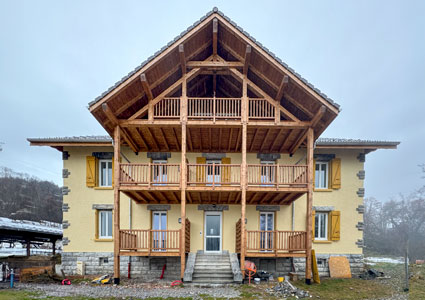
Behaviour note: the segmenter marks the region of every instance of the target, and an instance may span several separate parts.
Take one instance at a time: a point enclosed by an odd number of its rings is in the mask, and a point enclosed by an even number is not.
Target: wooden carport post
[[[311,276],[312,272],[311,267],[311,261],[312,239],[312,213],[313,191],[313,160],[314,132],[312,128],[309,128],[307,132],[307,157],[308,175],[307,173],[308,185],[307,201],[306,210],[306,261],[305,276],[307,284],[311,284]]]
[[[114,284],[120,284],[120,254],[119,256],[120,248],[120,204],[119,175],[120,165],[119,161],[120,155],[120,134],[121,134],[119,126],[116,126],[114,130],[114,192],[114,209],[113,207],[114,227],[113,235],[114,243]]]
[[[186,179],[187,181],[186,172],[186,150],[187,110],[187,79],[185,74],[184,79],[182,83],[182,96],[180,100],[180,109],[182,128],[181,153],[181,175],[180,179],[181,185],[181,235],[180,244],[181,266],[181,280],[184,276],[185,266],[185,241],[186,241],[185,237],[186,229],[185,231],[186,217]]]
[[[247,114],[248,99],[247,94],[247,81],[244,75],[243,81],[243,85],[242,104],[241,108],[242,124],[242,154],[241,177],[242,194],[241,197],[241,253],[240,258],[241,270],[243,277],[245,272],[244,267],[245,263],[246,243],[245,239],[246,233],[246,226],[245,222],[246,216],[245,217],[246,207],[246,202],[247,172],[246,158],[247,152],[247,123],[248,119]]]

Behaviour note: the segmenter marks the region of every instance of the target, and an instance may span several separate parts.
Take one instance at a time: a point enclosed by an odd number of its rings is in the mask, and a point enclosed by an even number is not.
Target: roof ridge
[[[185,35],[196,26],[210,16],[215,13],[222,17],[244,35],[268,54],[286,69],[319,95],[340,111],[340,105],[330,98],[324,93],[319,89],[309,82],[287,64],[284,62],[272,52],[258,41],[241,27],[237,25],[237,23],[233,21],[215,6],[214,6],[212,10],[208,12],[198,20],[196,21],[185,30],[183,31],[171,41],[169,42],[159,50],[152,55],[146,59],[138,66],[134,70],[130,71],[127,75],[123,77],[113,85],[100,95],[88,104],[88,108],[97,103],[113,90],[141,69],[147,64],[158,56],[174,44],[177,40],[181,38]]]

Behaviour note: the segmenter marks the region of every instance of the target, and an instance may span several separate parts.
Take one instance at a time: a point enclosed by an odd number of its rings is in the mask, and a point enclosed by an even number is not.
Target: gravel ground
[[[208,295],[212,297],[232,298],[237,297],[241,293],[231,286],[208,288],[193,287],[187,285],[182,288],[178,287],[171,288],[168,284],[132,284],[115,286],[111,285],[94,286],[89,284],[82,283],[68,286],[64,286],[57,284],[44,284],[22,283],[17,283],[15,288],[28,291],[40,292],[42,295],[55,297],[78,296],[101,298],[113,297],[120,298],[132,297],[138,299],[143,299],[151,297],[161,297],[165,298],[170,297],[177,298],[182,297],[191,297],[194,299],[202,299],[200,295]]]
[[[397,264],[379,264],[370,267],[375,268],[380,271],[383,271],[385,276],[390,276],[390,279],[374,279],[379,280],[390,288],[394,291],[393,296],[385,298],[380,298],[379,300],[409,300],[409,294],[404,292],[403,293],[404,278],[404,274],[403,265]]]

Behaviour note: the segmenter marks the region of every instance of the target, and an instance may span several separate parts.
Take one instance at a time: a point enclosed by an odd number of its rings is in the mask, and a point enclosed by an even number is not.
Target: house
[[[364,163],[366,154],[377,149],[395,149],[398,143],[392,142],[318,138],[339,113],[339,106],[304,79],[218,10],[214,9],[88,105],[90,111],[110,136],[90,136],[59,138],[29,138],[30,144],[57,148],[63,154],[64,234],[62,264],[66,273],[77,273],[77,263],[84,264],[86,273],[93,274],[113,271],[116,284],[125,275],[144,277],[159,276],[165,267],[165,275],[195,282],[234,282],[242,279],[246,259],[255,262],[259,269],[268,270],[278,275],[292,271],[303,272],[308,283],[311,277],[311,248],[316,250],[321,273],[326,275],[328,255],[346,255],[349,259],[354,274],[362,269],[362,230]]]

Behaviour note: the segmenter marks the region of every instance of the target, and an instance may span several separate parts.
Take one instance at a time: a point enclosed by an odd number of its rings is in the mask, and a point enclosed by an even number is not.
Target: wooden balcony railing
[[[220,186],[240,186],[241,165],[237,164],[187,164],[188,176],[187,185],[213,186],[211,187]]]
[[[280,187],[303,186],[307,186],[307,165],[290,165],[268,164],[248,164],[247,167],[247,180],[248,186],[269,187]]]
[[[270,119],[274,120],[275,118],[275,106],[265,99],[251,98],[249,99],[248,114],[249,119]]]
[[[181,230],[151,230],[133,229],[131,230],[120,230],[120,250],[128,250],[144,252],[168,252],[180,253],[180,236]]]
[[[133,163],[129,164],[120,164],[120,183],[126,185],[137,185],[158,186],[169,185],[175,186],[180,184],[180,164],[155,164],[151,163],[145,164],[136,164]]]
[[[261,230],[254,231],[246,230],[246,252],[249,253],[269,252],[274,253],[278,255],[284,253],[306,251],[306,231],[280,231],[276,230],[272,231],[259,231]]]
[[[157,118],[162,119],[175,118],[179,118],[180,116],[180,98],[164,98],[154,105],[154,117]]]
[[[188,98],[188,119],[206,119],[210,120],[223,119],[241,119],[241,98],[217,98]]]

